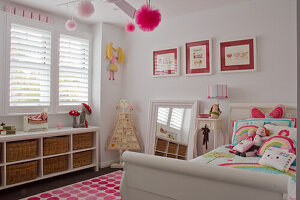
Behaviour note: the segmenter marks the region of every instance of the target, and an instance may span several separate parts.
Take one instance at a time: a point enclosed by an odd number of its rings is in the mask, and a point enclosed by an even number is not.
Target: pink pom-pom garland
[[[139,26],[139,28],[143,31],[153,31],[159,24],[161,20],[161,15],[158,9],[154,9],[150,6],[150,2],[149,5],[147,2],[147,4],[142,6],[138,11],[137,9],[136,18],[136,22]]]
[[[131,23],[128,23],[125,27],[126,32],[134,32],[135,30],[135,25],[134,24],[130,22]]]
[[[87,18],[91,16],[94,12],[95,10],[94,6],[91,2],[90,0],[80,0],[80,2],[78,4],[78,12],[79,16],[84,17],[82,18]]]
[[[77,24],[75,20],[71,19],[70,19],[66,21],[65,26],[68,31],[75,31],[77,27]]]

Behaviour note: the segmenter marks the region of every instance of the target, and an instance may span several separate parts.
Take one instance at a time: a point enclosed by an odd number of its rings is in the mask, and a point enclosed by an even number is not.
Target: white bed
[[[270,199],[275,200],[280,200],[287,199],[288,187],[290,179],[287,175],[278,175],[225,167],[203,164],[207,162],[200,157],[191,161],[185,161],[160,157],[138,153],[130,152],[123,153],[124,169],[124,174],[121,185],[121,195],[123,200],[168,200],[172,199],[181,200],[211,200],[228,199],[232,200],[236,199],[251,200],[266,200]],[[251,106],[256,106],[263,109],[266,113],[276,106],[273,104],[230,104],[229,123],[230,125],[232,120],[248,118]],[[287,117],[296,117],[296,106],[284,104],[287,109]]]

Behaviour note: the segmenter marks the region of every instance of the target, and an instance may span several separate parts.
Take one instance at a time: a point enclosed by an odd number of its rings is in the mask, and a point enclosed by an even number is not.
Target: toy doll
[[[113,44],[111,41],[107,46],[106,54],[106,58],[109,59],[110,63],[109,62],[108,70],[110,71],[109,80],[115,80],[114,73],[118,71],[118,68],[116,64],[116,58],[118,63],[124,63],[124,59],[123,52],[122,48],[118,47],[117,49],[113,48]],[[117,58],[114,54],[114,52],[117,52]]]
[[[221,113],[222,113],[219,108],[219,104],[214,104],[210,109],[210,118],[218,118]]]

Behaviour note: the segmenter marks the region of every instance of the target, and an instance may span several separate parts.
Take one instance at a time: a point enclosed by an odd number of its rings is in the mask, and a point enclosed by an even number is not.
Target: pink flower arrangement
[[[131,112],[134,108],[134,104],[133,106],[132,104],[128,106],[128,107]]]
[[[115,109],[118,110],[119,109],[119,105],[116,105]]]

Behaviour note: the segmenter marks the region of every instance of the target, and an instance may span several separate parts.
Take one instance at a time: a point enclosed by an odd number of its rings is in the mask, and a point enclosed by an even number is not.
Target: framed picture
[[[153,51],[153,75],[154,77],[173,76],[177,76],[179,75],[180,67],[180,54],[179,47],[175,47],[177,48],[173,48],[162,50]]]
[[[185,44],[186,54],[186,75],[204,75],[211,74],[212,72],[212,56],[211,49],[212,51],[211,43],[211,39],[207,39],[209,40],[205,40],[194,42],[190,42]]]
[[[249,38],[251,39],[246,39],[231,41],[226,41],[220,42],[220,71],[223,72],[240,72],[244,71],[247,72],[252,71],[256,71],[256,39],[254,38]]]

